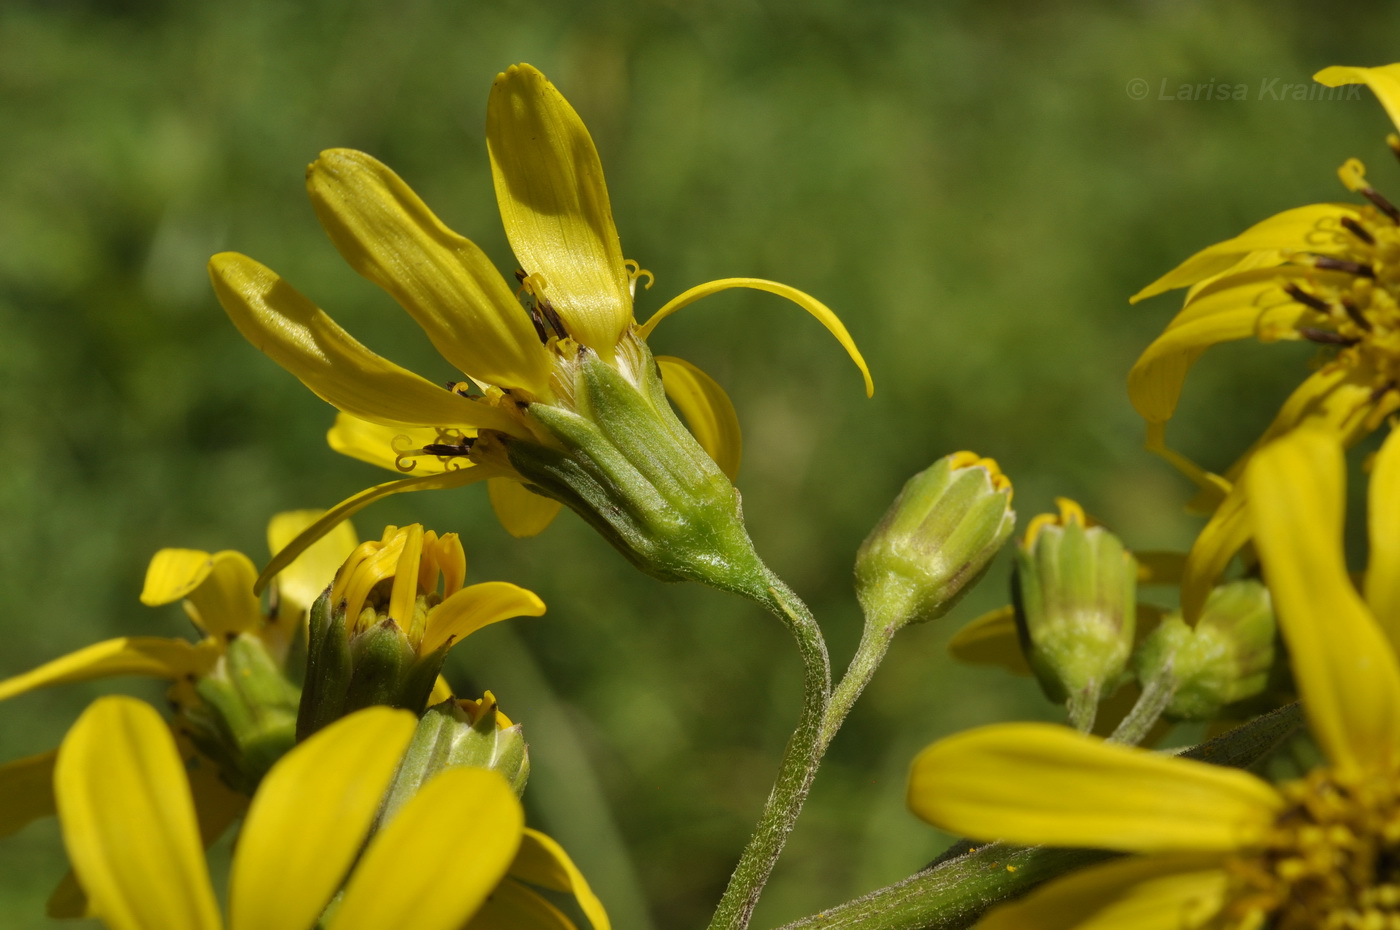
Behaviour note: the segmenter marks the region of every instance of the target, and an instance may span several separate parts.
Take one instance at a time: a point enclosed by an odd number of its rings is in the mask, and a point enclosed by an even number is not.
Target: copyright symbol
[[[1146,80],[1139,78],[1135,78],[1128,81],[1126,87],[1126,92],[1129,98],[1135,100],[1145,100],[1149,93],[1149,85]]]

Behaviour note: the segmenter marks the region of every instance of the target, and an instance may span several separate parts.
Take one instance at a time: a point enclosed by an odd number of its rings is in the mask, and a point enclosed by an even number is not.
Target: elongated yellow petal
[[[697,441],[732,482],[737,477],[742,456],[742,436],[737,414],[727,394],[720,385],[695,365],[677,357],[655,356],[667,395],[680,411]]]
[[[308,610],[322,591],[329,586],[336,572],[358,544],[358,537],[352,524],[347,520],[337,524],[286,567],[278,577],[278,594],[283,617],[290,617]],[[277,513],[268,524],[267,535],[270,554],[275,555],[307,528],[324,516],[324,511],[316,508]]]
[[[53,774],[57,751],[53,750],[0,765],[0,807],[0,837],[8,836],[35,820],[55,814]]]
[[[303,382],[312,392],[339,409],[371,421],[462,428],[490,428],[518,434],[519,428],[501,410],[460,396],[370,352],[317,307],[264,265],[238,253],[221,253],[210,259],[209,270],[217,297],[236,326],[251,343]]]
[[[1359,83],[1367,84],[1381,103],[1396,126],[1400,128],[1400,63],[1371,68],[1364,67],[1332,66],[1324,69],[1314,74],[1314,80],[1330,87]]]
[[[1176,854],[1127,859],[1089,868],[1055,880],[1007,906],[996,908],[977,924],[979,930],[1195,930],[1209,925],[1225,903],[1229,878],[1218,856]]]
[[[1135,303],[1170,290],[1191,285],[1226,269],[1251,252],[1266,250],[1304,250],[1324,253],[1349,246],[1347,235],[1341,224],[1341,219],[1356,217],[1360,211],[1356,206],[1342,203],[1326,203],[1293,208],[1262,221],[1235,237],[1213,245],[1197,253],[1178,266],[1131,297],[1130,302]]]
[[[1369,559],[1365,580],[1365,595],[1372,614],[1385,632],[1394,651],[1400,654],[1400,440],[1396,431],[1392,430],[1375,459],[1369,487],[1368,503]]]
[[[55,771],[55,793],[65,845],[71,862],[95,912],[111,930],[217,930],[221,924],[205,863],[191,798],[182,762],[167,727],[156,711],[141,701],[125,697],[104,697],[90,705],[69,732],[60,748]]]
[[[416,930],[457,930],[477,911],[502,880],[520,844],[524,819],[522,807],[503,777],[491,770],[462,767],[441,772],[416,794],[375,837],[357,867],[328,930],[381,930],[392,927],[412,927]]]
[[[527,64],[518,64],[497,75],[488,103],[486,135],[498,203],[510,247],[532,280],[536,295],[550,302],[574,338],[609,359],[625,328],[632,322],[632,303],[628,275],[612,215],[601,163],[585,125],[564,97],[539,71]]]
[[[978,665],[997,665],[1018,676],[1030,676],[1032,672],[1022,651],[1015,619],[1015,607],[1007,606],[981,615],[957,631],[948,642],[948,651],[957,661]]]
[[[504,528],[515,538],[527,538],[537,535],[551,524],[560,511],[562,503],[532,492],[517,480],[505,478],[496,478],[488,481],[488,491],[493,510]]]
[[[533,890],[507,877],[497,887],[464,930],[577,930],[576,925],[556,907]]]
[[[1283,802],[1272,786],[1248,773],[1108,743],[1059,726],[1027,723],[985,727],[951,736],[925,749],[912,764],[908,801],[915,814],[939,827],[976,838],[1003,839],[1017,844],[1095,847],[1136,852],[1232,850],[1259,838]]]
[[[273,557],[257,579],[255,591],[259,593],[265,588],[268,582],[310,546],[340,523],[367,506],[383,498],[397,493],[457,487],[483,480],[496,474],[491,469],[475,466],[465,466],[457,470],[381,483],[351,496],[327,511],[323,517],[310,525]]]
[[[446,599],[430,611],[421,651],[426,654],[449,642],[455,643],[481,628],[499,621],[521,616],[541,616],[545,611],[545,603],[531,591],[506,582],[484,582],[464,588]]]
[[[727,278],[713,281],[690,288],[664,305],[638,329],[644,339],[649,337],[657,324],[664,318],[698,300],[724,290],[741,287],[765,291],[785,298],[797,304],[813,316],[835,337],[858,367],[864,379],[867,396],[873,396],[873,381],[863,357],[846,329],[834,312],[823,303],[795,288],[777,282],[754,278]]]
[[[549,890],[570,894],[575,897],[581,909],[592,925],[592,930],[610,930],[610,923],[601,902],[592,891],[585,878],[563,848],[549,836],[532,829],[526,828],[520,849],[510,867],[510,875],[515,878]]]
[[[336,452],[403,475],[410,474],[416,476],[440,473],[462,467],[465,460],[459,457],[449,458],[427,455],[401,459],[397,450],[421,449],[426,445],[441,442],[444,436],[436,428],[375,423],[340,411],[327,434],[328,445]]]
[[[1400,668],[1386,638],[1353,587],[1346,569],[1342,538],[1344,509],[1345,464],[1341,447],[1335,436],[1301,429],[1258,451],[1248,467],[1244,478],[1255,538],[1312,732],[1334,764],[1344,769],[1370,768],[1392,764],[1400,750]]]
[[[123,637],[93,644],[31,670],[0,682],[0,700],[5,700],[32,690],[56,685],[122,675],[145,676],[173,680],[206,672],[217,654],[182,639],[151,637]]]
[[[1172,416],[1189,369],[1205,349],[1220,343],[1257,336],[1269,339],[1287,335],[1300,320],[1316,313],[1295,301],[1282,287],[1286,277],[1280,269],[1237,274],[1201,292],[1143,352],[1128,375],[1129,397],[1141,416],[1150,422],[1163,422]]]
[[[262,782],[248,811],[230,873],[230,923],[232,930],[304,930],[314,924],[358,854],[416,724],[411,713],[376,706],[345,717],[315,734],[276,763]]]
[[[255,629],[261,621],[261,608],[251,588],[257,572],[251,561],[243,553],[227,550],[212,554],[196,550],[164,549],[156,553],[149,565],[141,596],[142,603],[155,607],[184,597],[192,620],[209,635],[219,637]]]
[[[1235,484],[1202,529],[1187,555],[1181,579],[1181,608],[1187,623],[1194,624],[1210,593],[1233,558],[1249,540],[1251,528],[1245,507],[1245,493],[1242,485]]]
[[[536,396],[548,396],[550,360],[528,316],[497,269],[475,244],[447,228],[397,174],[368,154],[348,149],[327,150],[308,168],[307,187],[321,223],[344,258],[354,269],[392,295],[416,320],[445,359],[469,376],[497,385],[524,388]]]

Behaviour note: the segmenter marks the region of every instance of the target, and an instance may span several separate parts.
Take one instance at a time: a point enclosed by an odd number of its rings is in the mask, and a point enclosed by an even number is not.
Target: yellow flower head
[[[1326,755],[1326,764],[1301,780],[1277,788],[1249,773],[1106,743],[1050,725],[1018,724],[988,727],[951,737],[926,749],[914,762],[908,796],[915,813],[946,829],[1019,843],[1102,848],[1148,854],[1075,873],[989,915],[982,928],[1057,928],[1253,928],[1386,927],[1400,919],[1400,747],[1400,439],[1392,433],[1374,462],[1370,500],[1371,561],[1360,594],[1351,584],[1342,547],[1345,461],[1335,433],[1301,428],[1255,453],[1244,477],[1249,519],[1312,732]]]
[[[660,319],[709,294],[736,286],[768,291],[794,301],[818,319],[845,347],[872,387],[864,362],[844,326],[822,302],[783,284],[754,278],[721,279],[689,289],[660,308],[644,326],[634,322],[633,300],[638,280],[652,276],[623,257],[596,148],[581,119],[556,88],[531,66],[518,64],[497,76],[490,96],[486,131],[492,171],[503,225],[521,269],[510,284],[472,242],[447,228],[395,173],[366,153],[342,149],[326,151],[307,169],[308,193],[324,228],[348,264],[390,294],[423,329],[444,359],[460,373],[444,388],[372,353],[268,268],[236,252],[215,255],[209,266],[216,294],[230,317],[247,338],[341,412],[328,438],[337,451],[414,476],[368,489],[332,510],[326,521],[337,520],[389,493],[462,485],[490,477],[492,502],[506,529],[519,536],[541,531],[557,513],[560,504],[529,492],[501,445],[506,439],[558,447],[559,442],[530,412],[533,405],[577,409],[578,371],[586,357],[600,359],[633,385],[642,385],[658,365],[667,395],[684,414],[698,442],[731,478],[739,465],[740,437],[732,405],[717,383],[686,361],[650,355],[644,342]]]

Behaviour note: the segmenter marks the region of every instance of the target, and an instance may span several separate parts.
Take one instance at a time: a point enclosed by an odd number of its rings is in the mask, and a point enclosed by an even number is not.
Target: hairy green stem
[[[860,642],[847,670],[834,690],[826,710],[822,725],[819,752],[824,753],[859,697],[872,678],[889,649],[898,627],[867,623],[864,628]]]
[[[1138,700],[1108,738],[1108,742],[1137,745],[1142,742],[1170,704],[1176,693],[1178,683],[1169,666],[1164,671],[1146,682]]]
[[[825,745],[821,738],[831,690],[831,674],[825,642],[817,623],[804,603],[780,580],[769,572],[764,589],[754,591],[748,595],[776,615],[790,630],[796,640],[803,667],[803,697],[800,719],[786,747],[779,773],[753,833],[735,869],[709,925],[710,930],[745,930],[764,886],[802,808],[818,766]]]

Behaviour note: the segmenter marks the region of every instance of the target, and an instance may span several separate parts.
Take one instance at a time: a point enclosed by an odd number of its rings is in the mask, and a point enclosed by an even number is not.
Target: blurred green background
[[[272,265],[371,347],[434,379],[454,377],[392,301],[345,267],[319,229],[303,192],[303,166],[325,147],[356,146],[391,164],[453,226],[513,270],[495,208],[482,131],[489,82],[509,62],[530,61],[552,78],[588,122],[604,161],[623,250],[657,275],[638,317],[691,284],[734,274],[771,277],[811,291],[840,313],[871,364],[878,391],[866,401],[855,369],[820,326],[771,295],[731,292],[693,307],[659,328],[653,347],[697,362],[729,389],[747,433],[740,487],[757,546],[823,620],[839,672],[860,630],[849,581],[853,551],[906,478],[941,454],[965,447],[997,458],[1013,479],[1022,520],[1070,494],[1139,548],[1186,545],[1195,523],[1180,512],[1189,488],[1140,448],[1143,430],[1122,389],[1132,359],[1178,306],[1173,296],[1130,309],[1125,297],[1190,253],[1284,207],[1344,196],[1333,171],[1350,154],[1370,160],[1380,189],[1400,190],[1382,139],[1389,126],[1374,100],[1293,101],[1280,89],[1331,63],[1382,64],[1400,58],[1400,14],[1391,5],[1248,2],[792,4],[711,0],[650,4],[323,0],[305,3],[11,0],[0,6],[0,550],[0,676],[15,673],[99,638],[124,633],[178,635],[187,628],[179,609],[147,610],[136,602],[147,558],[159,547],[238,548],[262,559],[266,518],[279,509],[328,505],[384,475],[324,448],[332,411],[242,340],[211,298],[203,264],[212,252],[236,248]],[[487,629],[453,654],[449,672],[471,693],[489,686],[532,739],[531,821],[566,844],[624,928],[699,926],[710,911],[766,793],[798,704],[798,664],[780,625],[733,597],[644,579],[569,514],[537,540],[513,541],[495,525],[480,489],[390,499],[357,519],[362,533],[415,520],[464,534],[475,580],[508,579],[539,591],[549,615]],[[905,633],[834,746],[755,922],[771,927],[905,877],[947,842],[903,810],[903,776],[913,753],[941,733],[998,719],[1054,717],[1032,686],[996,671],[956,668],[943,653],[951,629],[1005,599],[1005,564],[945,622]],[[1247,345],[1211,351],[1191,380],[1172,440],[1216,467],[1229,462],[1302,375],[1305,348]],[[44,927],[43,901],[64,867],[56,825],[44,821],[0,844],[0,926]],[[159,701],[158,685],[128,682],[39,692],[0,706],[0,760],[51,748],[90,697],[119,687]],[[1244,100],[1180,99],[1179,84],[1245,85]]]

